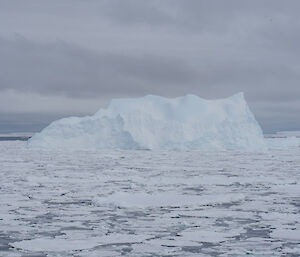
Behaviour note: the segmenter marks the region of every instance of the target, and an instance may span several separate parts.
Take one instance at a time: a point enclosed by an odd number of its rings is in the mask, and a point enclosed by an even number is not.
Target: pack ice
[[[28,142],[28,146],[34,148],[59,149],[121,149],[200,150],[239,150],[258,151],[266,149],[266,144],[260,127],[245,101],[243,93],[238,93],[228,98],[215,100],[207,100],[194,95],[188,95],[172,99],[151,95],[139,98],[127,99],[113,99],[107,109],[100,109],[94,116],[64,118],[53,122],[39,133],[35,134]]]

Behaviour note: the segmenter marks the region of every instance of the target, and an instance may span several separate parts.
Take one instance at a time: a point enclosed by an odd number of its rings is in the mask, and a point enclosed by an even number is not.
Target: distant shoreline
[[[0,136],[0,141],[26,141],[32,137],[30,136]]]
[[[6,133],[0,133],[0,141],[26,141],[31,138],[34,134],[33,132],[22,132],[18,133],[10,133],[4,134]]]

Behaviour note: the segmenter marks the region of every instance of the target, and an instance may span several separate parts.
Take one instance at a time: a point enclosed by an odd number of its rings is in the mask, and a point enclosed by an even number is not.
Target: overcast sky
[[[294,0],[172,0],[37,0],[0,0],[0,132],[27,131],[37,131],[53,120],[64,116],[92,114],[102,107],[106,106],[111,98],[122,97],[135,97],[147,94],[155,94],[171,97],[192,93],[207,99],[226,97],[238,92],[243,91],[251,109],[265,132],[284,130],[300,130],[300,0]]]

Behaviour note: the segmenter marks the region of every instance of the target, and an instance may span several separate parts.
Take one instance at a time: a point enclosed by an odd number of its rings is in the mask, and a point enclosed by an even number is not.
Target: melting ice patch
[[[76,117],[65,118],[54,122],[31,138],[28,143],[28,147],[51,149],[160,149],[203,150],[266,150],[266,144],[260,127],[250,110],[244,98],[243,93],[239,93],[228,98],[216,100],[206,100],[194,95],[188,95],[172,99],[151,95],[140,98],[130,99],[113,99],[107,109],[100,109],[95,115],[80,118]]]

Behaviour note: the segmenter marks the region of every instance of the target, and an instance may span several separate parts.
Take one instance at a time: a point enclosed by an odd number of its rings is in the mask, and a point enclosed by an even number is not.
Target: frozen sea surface
[[[31,150],[25,148],[25,143],[18,141],[2,142],[0,144],[0,256],[42,257],[47,256],[89,256],[93,257],[118,256],[248,256],[300,256],[300,148],[281,150],[274,150],[268,153],[216,152],[207,152],[187,151],[183,152],[151,151],[78,151],[68,152]]]

